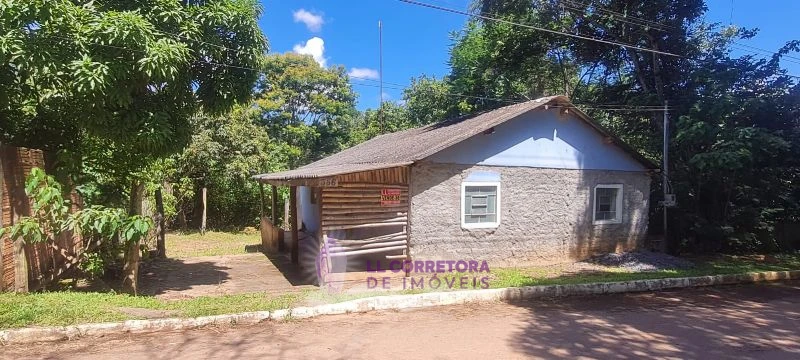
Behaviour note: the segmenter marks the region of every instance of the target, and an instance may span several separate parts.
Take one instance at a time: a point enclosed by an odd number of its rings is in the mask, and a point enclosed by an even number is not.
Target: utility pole
[[[663,226],[664,246],[666,249],[668,232],[668,207],[673,205],[668,200],[670,194],[669,183],[669,125],[668,102],[666,99],[664,102],[663,135],[663,153],[662,178],[663,200]]]
[[[378,21],[379,37],[379,76],[380,90],[379,100],[380,98],[379,106],[379,110],[380,134],[384,133],[383,103],[384,102],[383,82],[383,67],[382,44],[382,21],[380,20]]]

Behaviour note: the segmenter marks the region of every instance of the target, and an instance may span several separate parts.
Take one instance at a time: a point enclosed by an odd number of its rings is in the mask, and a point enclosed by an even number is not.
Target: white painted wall
[[[312,204],[311,202],[313,189],[306,186],[298,186],[298,203],[299,207],[298,210],[300,218],[305,225],[306,229],[311,232],[316,232],[318,229],[320,218],[318,204]]]
[[[633,171],[646,171],[645,167],[630,155],[615,145],[605,143],[603,135],[582,120],[571,114],[559,116],[559,110],[553,109],[548,111],[539,110],[530,112],[496,127],[494,134],[479,134],[429,157],[428,160],[438,163],[487,165],[496,166],[514,166],[561,169],[579,169]]]

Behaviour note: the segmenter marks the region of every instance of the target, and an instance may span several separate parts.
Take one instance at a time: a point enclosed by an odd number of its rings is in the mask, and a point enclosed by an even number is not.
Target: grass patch
[[[166,245],[167,253],[170,258],[183,258],[203,256],[212,256],[242,254],[257,251],[261,243],[260,234],[256,232],[251,234],[209,231],[202,235],[198,232],[186,233],[170,233],[166,235]]]
[[[0,293],[0,329],[33,326],[69,325],[82,323],[118,321],[138,318],[120,311],[119,308],[134,308],[175,311],[176,316],[191,317],[255,311],[268,311],[294,307],[306,304],[332,303],[374,296],[401,294],[413,294],[433,291],[427,287],[423,289],[410,289],[384,292],[370,291],[366,292],[333,294],[320,290],[280,295],[257,293],[167,301],[151,297],[109,293],[63,291],[26,294]],[[501,269],[492,270],[490,287],[494,288],[522,286],[626,281],[648,279],[746,273],[750,272],[800,270],[800,254],[765,257],[753,256],[734,257],[728,256],[695,260],[697,267],[690,269],[633,273],[620,268],[609,267],[597,272],[560,273],[558,267],[548,267]]]
[[[489,286],[496,288],[544,285],[558,285],[603,282],[615,282],[639,280],[703,276],[712,275],[735,274],[754,272],[800,270],[800,255],[794,254],[766,256],[722,256],[706,259],[695,259],[696,267],[689,269],[674,269],[645,272],[632,272],[622,268],[614,267],[607,267],[597,272],[558,274],[558,269],[548,268],[514,268],[500,269],[493,271]]]
[[[189,317],[205,316],[236,313],[259,311],[269,311],[294,307],[303,299],[303,294],[288,294],[276,296],[270,296],[259,293],[253,294],[229,295],[217,297],[200,297],[169,304],[169,309],[174,310],[180,310],[184,316]]]
[[[255,311],[268,311],[293,307],[303,299],[303,294],[291,294],[272,296],[260,293],[211,297],[200,297],[186,300],[166,301],[150,297],[108,293],[58,292],[45,292],[28,294],[0,293],[0,328],[13,328],[31,326],[45,326],[68,325],[93,322],[121,321],[138,318],[121,312],[117,308],[138,308],[156,310],[174,310],[182,317],[193,317]]]

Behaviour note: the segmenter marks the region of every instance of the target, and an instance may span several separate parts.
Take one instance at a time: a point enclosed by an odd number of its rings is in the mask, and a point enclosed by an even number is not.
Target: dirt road
[[[420,310],[333,316],[283,323],[265,323],[259,326],[209,329],[152,335],[82,340],[41,345],[0,347],[0,358],[105,359],[219,359],[236,358],[259,359],[442,359],[598,358],[629,359],[647,357],[670,358],[720,358],[781,359],[800,358],[800,283],[792,282],[650,293],[562,299],[506,304],[499,303],[433,308]]]

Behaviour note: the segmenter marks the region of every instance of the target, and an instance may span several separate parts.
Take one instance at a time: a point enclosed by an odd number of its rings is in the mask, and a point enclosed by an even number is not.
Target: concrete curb
[[[800,279],[800,270],[786,271],[659,279],[619,282],[564,285],[549,285],[508,288],[425,293],[409,295],[378,296],[325,305],[268,311],[189,318],[174,318],[143,320],[132,320],[116,323],[100,323],[53,327],[35,327],[5,330],[0,331],[0,343],[4,345],[66,340],[87,336],[97,337],[128,333],[137,334],[152,333],[162,331],[193,329],[213,325],[255,324],[268,320],[302,319],[325,315],[366,312],[376,310],[394,310],[493,301],[504,301],[580,295],[592,295],[633,292],[655,291],[668,289]]]

